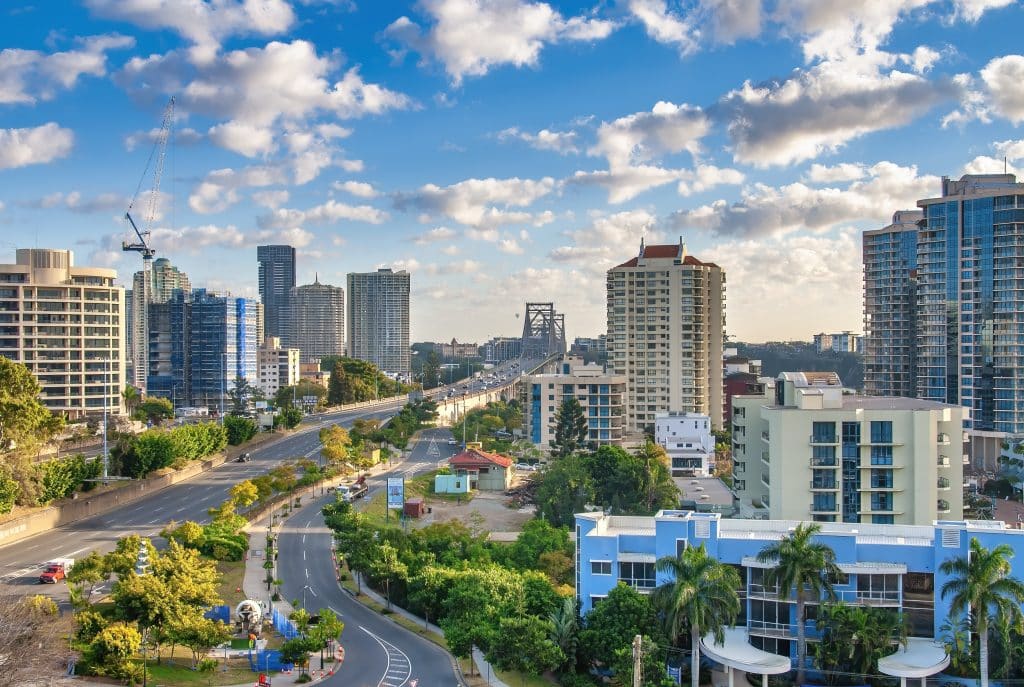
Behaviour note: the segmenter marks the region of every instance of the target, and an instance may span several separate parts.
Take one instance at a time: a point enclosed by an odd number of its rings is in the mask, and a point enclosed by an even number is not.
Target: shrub
[[[231,445],[239,445],[249,440],[254,437],[257,431],[257,426],[255,422],[248,418],[233,416],[228,416],[224,418],[224,425],[227,435],[227,442]]]

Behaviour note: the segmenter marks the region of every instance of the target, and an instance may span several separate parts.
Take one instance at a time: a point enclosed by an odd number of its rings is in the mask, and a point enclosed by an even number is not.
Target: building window
[[[590,601],[591,609],[595,608],[602,602],[607,598],[607,595],[590,595]]]
[[[871,465],[893,465],[893,446],[881,446],[873,445],[871,448]]]
[[[656,586],[655,577],[655,563],[651,562],[619,562],[619,580],[624,583],[638,590],[647,590],[652,589]]]
[[[595,561],[591,561],[591,574],[596,575],[611,575],[611,561]]]
[[[887,492],[879,493],[871,493],[871,507],[873,511],[889,511],[893,510],[893,495]]]
[[[836,443],[836,428],[834,422],[812,422],[812,441],[815,443]]]
[[[886,515],[872,515],[872,524],[894,524],[894,515],[890,514]]]
[[[871,443],[892,443],[892,421],[871,421],[870,425]]]

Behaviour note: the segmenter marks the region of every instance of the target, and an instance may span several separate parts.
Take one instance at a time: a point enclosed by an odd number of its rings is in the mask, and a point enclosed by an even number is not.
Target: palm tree
[[[808,598],[821,599],[823,595],[833,599],[832,580],[837,579],[841,573],[835,562],[835,552],[827,545],[813,540],[814,535],[820,532],[820,524],[801,523],[788,535],[777,542],[766,546],[758,553],[757,560],[763,563],[774,563],[775,567],[765,571],[766,580],[771,584],[779,586],[780,599],[787,600],[795,590],[798,654],[797,683],[802,684],[804,679],[807,649],[805,619],[805,608]]]
[[[691,687],[699,686],[699,643],[703,633],[713,633],[717,642],[724,641],[724,627],[733,623],[741,608],[737,589],[743,584],[735,569],[719,562],[708,555],[702,543],[699,547],[688,547],[677,557],[664,557],[657,561],[657,571],[672,573],[673,579],[657,587],[652,594],[652,600],[664,622],[667,635],[674,644],[684,633],[689,632],[691,644]]]
[[[549,616],[551,623],[551,633],[550,638],[562,651],[565,657],[565,661],[560,667],[568,669],[574,669],[576,664],[579,641],[579,619],[576,601],[574,597],[564,597],[561,606],[557,607]]]
[[[133,416],[142,399],[138,389],[130,385],[126,384],[122,392],[122,397],[125,407],[125,409],[129,417]]]
[[[988,687],[988,631],[992,622],[1009,624],[1024,632],[1024,615],[1021,610],[1021,605],[1024,601],[1024,583],[1010,575],[1011,569],[1009,559],[1015,555],[1013,550],[1008,544],[1001,544],[990,550],[983,547],[977,538],[971,537],[968,556],[945,560],[940,566],[941,573],[951,577],[941,587],[941,598],[951,597],[950,616],[959,616],[968,614],[979,637],[979,659],[981,687]]]

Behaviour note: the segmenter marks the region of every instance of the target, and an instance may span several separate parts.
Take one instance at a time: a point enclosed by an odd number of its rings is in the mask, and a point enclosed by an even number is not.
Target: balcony
[[[734,461],[734,474],[745,474],[745,461]]]
[[[950,503],[946,500],[940,498],[937,502],[937,513],[950,513]]]
[[[778,586],[752,583],[748,585],[747,594],[748,598],[755,599],[775,600],[780,598],[780,591]]]
[[[812,514],[839,514],[839,507],[837,503],[830,506],[816,504],[812,502],[809,506],[809,512]]]
[[[818,491],[838,491],[839,487],[838,482],[834,480],[810,480],[810,489]]]
[[[838,441],[835,435],[827,436],[829,435],[809,435],[809,444],[814,445],[838,445]]]
[[[816,458],[812,456],[809,462],[810,467],[815,468],[834,468],[838,467],[838,459],[834,456],[830,458]]]
[[[768,637],[789,638],[795,638],[797,634],[796,628],[788,623],[783,623],[759,620],[748,620],[748,630],[750,634]]]
[[[766,430],[761,432],[761,439],[766,442],[770,442],[770,436],[769,432]]]
[[[951,488],[951,484],[949,479],[945,477],[938,477],[937,482],[937,489],[940,490],[946,491]]]
[[[937,444],[941,446],[946,446],[950,445],[950,438],[949,434],[945,433],[939,433],[936,440]]]
[[[950,467],[950,462],[948,456],[943,455],[939,455],[937,459],[937,463],[938,467],[942,468],[946,468]]]

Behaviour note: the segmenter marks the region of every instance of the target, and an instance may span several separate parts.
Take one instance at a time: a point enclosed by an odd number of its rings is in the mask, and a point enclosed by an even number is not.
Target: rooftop
[[[474,467],[482,465],[495,465],[507,468],[513,464],[512,459],[502,455],[487,452],[477,448],[468,448],[449,459],[449,465],[456,467]]]

